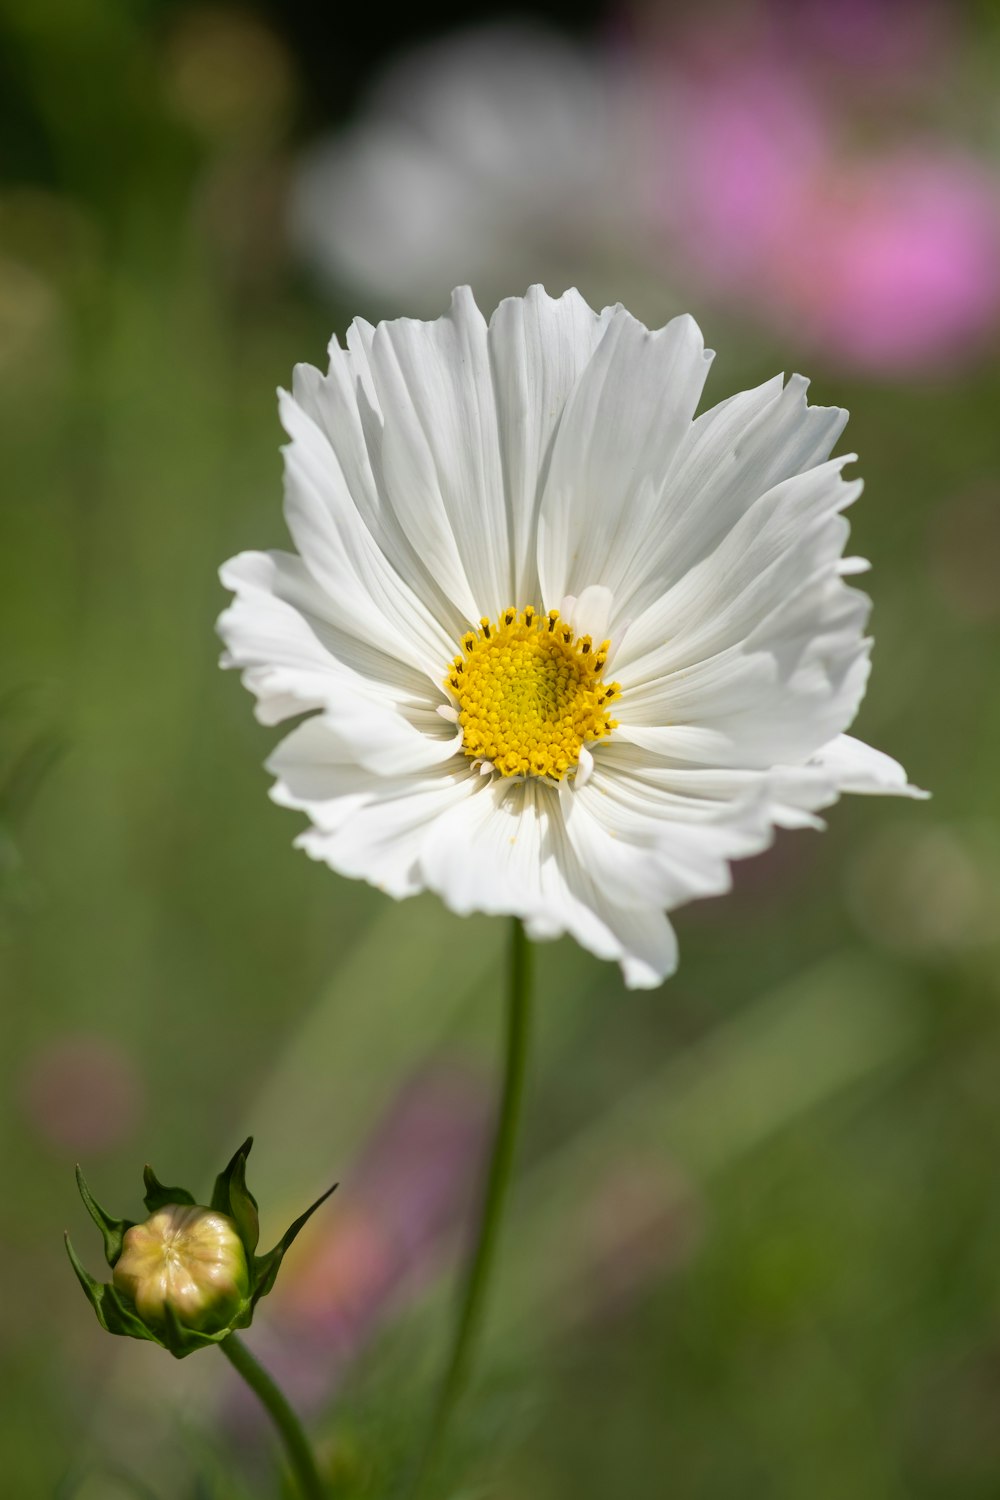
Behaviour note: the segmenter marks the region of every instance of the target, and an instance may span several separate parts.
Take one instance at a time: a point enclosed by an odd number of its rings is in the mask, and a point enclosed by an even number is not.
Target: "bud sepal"
[[[82,1200],[102,1235],[106,1260],[114,1273],[111,1283],[100,1283],[85,1270],[66,1235],[67,1250],[73,1269],[103,1328],[110,1333],[155,1342],[178,1358],[221,1341],[251,1323],[256,1303],[271,1290],[286,1251],[311,1215],[334,1191],[335,1184],[291,1224],[271,1251],[256,1255],[259,1233],[258,1204],[246,1184],[246,1163],[253,1141],[248,1137],[216,1179],[210,1205],[199,1205],[187,1189],[161,1184],[148,1164],[144,1171],[146,1221],[115,1219],[95,1201],[78,1166],[76,1176]]]

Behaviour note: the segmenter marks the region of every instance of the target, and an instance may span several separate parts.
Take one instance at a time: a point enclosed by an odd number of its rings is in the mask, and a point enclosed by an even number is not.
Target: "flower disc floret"
[[[604,684],[602,676],[611,642],[606,640],[596,647],[588,635],[578,637],[555,609],[540,615],[531,606],[520,612],[511,606],[494,622],[484,617],[477,631],[469,631],[462,639],[462,652],[454,658],[445,683],[456,698],[465,756],[489,765],[505,777],[531,775],[560,780],[576,768],[584,744],[607,737],[618,724],[607,711],[620,692],[618,683]]]

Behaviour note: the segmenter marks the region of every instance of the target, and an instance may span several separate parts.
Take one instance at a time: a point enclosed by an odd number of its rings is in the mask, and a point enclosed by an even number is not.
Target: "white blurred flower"
[[[567,286],[600,275],[600,260],[636,238],[636,221],[625,140],[624,82],[608,64],[543,30],[527,26],[501,25],[476,29],[412,52],[384,77],[361,118],[351,128],[318,144],[305,156],[294,187],[291,208],[292,236],[303,256],[335,288],[349,285],[396,305],[435,311],[455,283],[468,280],[481,300],[490,304],[537,278]]]
[[[431,888],[455,911],[519,915],[535,939],[569,933],[594,954],[619,960],[630,986],[655,986],[676,967],[676,942],[664,910],[730,887],[728,861],[765,848],[775,826],[806,826],[844,790],[912,794],[897,763],[846,735],[868,680],[867,598],[843,582],[865,564],[840,557],[849,531],[841,513],[862,487],[840,475],[847,458],[827,459],[846,418],[837,408],[808,408],[803,378],[774,379],[694,417],[710,362],[696,323],[685,316],[652,333],[619,306],[595,314],[575,291],[555,300],[536,288],[499,306],[488,326],[465,288],[436,322],[353,323],[344,349],[332,342],[328,375],[300,365],[280,407],[286,431],[286,518],[298,552],[242,553],[221,570],[236,599],[220,620],[229,666],[239,667],[265,724],[309,712],[271,756],[276,801],[307,812],[311,825],[298,841],[312,856],[401,898]]]

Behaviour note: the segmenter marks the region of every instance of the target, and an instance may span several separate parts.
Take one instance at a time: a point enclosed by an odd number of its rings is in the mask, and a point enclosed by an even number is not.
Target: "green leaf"
[[[159,1339],[123,1301],[120,1295],[112,1285],[99,1283],[86,1270],[76,1255],[67,1232],[65,1239],[68,1256],[75,1273],[102,1327],[111,1334],[123,1335],[159,1343]]]
[[[196,1201],[189,1191],[179,1187],[167,1186],[159,1182],[151,1166],[147,1162],[143,1176],[146,1190],[144,1200],[147,1211],[151,1214],[170,1204],[195,1205]]]
[[[103,1304],[108,1331],[120,1335],[154,1342],[162,1346],[163,1342],[156,1331],[148,1326],[136,1312],[130,1300],[126,1297],[112,1284],[103,1287]]]
[[[107,1327],[102,1311],[102,1300],[103,1286],[92,1277],[82,1264],[76,1254],[67,1231],[64,1236],[68,1257],[76,1275],[83,1289],[103,1326]]]
[[[222,1173],[217,1177],[210,1205],[213,1210],[226,1214],[234,1220],[249,1261],[253,1256],[259,1240],[259,1221],[257,1201],[246,1186],[246,1162],[253,1143],[253,1138],[249,1137],[238,1149]]]
[[[272,1288],[285,1253],[311,1216],[335,1191],[339,1184],[335,1183],[291,1224],[272,1251],[262,1257],[255,1257],[252,1263],[251,1283],[251,1299],[253,1306],[262,1297],[267,1295]]]
[[[181,1359],[198,1350],[219,1343],[231,1333],[236,1326],[241,1326],[234,1321],[222,1329],[213,1333],[207,1333],[185,1327],[180,1322],[173,1307],[168,1303],[164,1309],[166,1328],[162,1343],[175,1358]]]
[[[90,1215],[99,1228],[103,1238],[105,1255],[109,1266],[113,1267],[121,1254],[123,1238],[126,1231],[132,1227],[132,1221],[113,1218],[96,1202],[86,1183],[81,1167],[76,1165],[76,1180],[81,1197]]]

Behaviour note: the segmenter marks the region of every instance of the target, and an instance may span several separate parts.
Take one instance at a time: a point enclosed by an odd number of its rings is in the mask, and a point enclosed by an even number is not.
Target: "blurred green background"
[[[342,1188],[297,1244],[283,1276],[309,1280],[311,1304],[292,1286],[249,1342],[289,1372],[343,1495],[387,1495],[424,1417],[446,1325],[455,1230],[488,1103],[501,1022],[502,925],[454,918],[428,897],[398,906],[291,851],[297,818],[268,804],[262,761],[277,735],[256,725],[240,682],[217,671],[218,563],[241,548],[283,545],[275,390],[298,360],[316,362],[356,308],[321,291],[291,256],[281,216],[296,149],[324,123],[348,117],[385,42],[365,17],[346,21],[334,101],[324,89],[305,8],[199,7],[105,0],[4,0],[1,72],[5,178],[0,194],[0,629],[0,938],[3,1216],[0,1237],[0,1453],[8,1495],[263,1497],[278,1483],[222,1361],[209,1354],[181,1363],[101,1334],[64,1261],[63,1228],[96,1272],[100,1252],[71,1180],[78,1158],[102,1202],[135,1213],[142,1163],[204,1187],[250,1127],[266,1239],[334,1176]],[[866,376],[710,306],[675,275],[649,316],[668,316],[687,295],[719,354],[709,388],[715,399],[786,367],[813,373],[815,399],[847,405],[867,491],[854,516],[853,549],[873,560],[875,672],[857,732],[900,759],[935,799],[926,806],[851,798],[830,813],[828,833],[782,835],[771,853],[738,869],[733,895],[678,913],[682,970],[659,993],[625,993],[615,972],[564,942],[540,950],[538,1035],[521,1162],[480,1374],[455,1436],[451,1493],[545,1500],[776,1497],[780,1500],[987,1500],[1000,1494],[1000,489],[997,477],[1000,364],[986,352],[959,368]],[[995,106],[997,18],[986,5],[961,13],[972,69],[956,92],[964,122]],[[408,1223],[439,1202],[419,1231],[419,1274],[405,1271]],[[441,1116],[428,1134],[407,1114],[414,1097]],[[440,11],[422,20],[428,34],[457,18]]]

